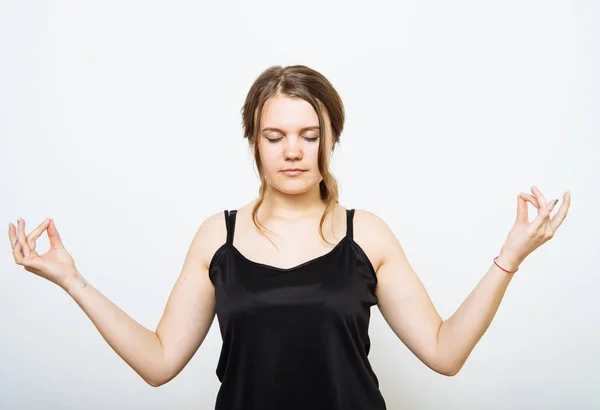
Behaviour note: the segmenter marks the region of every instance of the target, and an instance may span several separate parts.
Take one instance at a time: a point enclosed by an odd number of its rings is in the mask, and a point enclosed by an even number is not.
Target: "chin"
[[[288,195],[294,195],[303,194],[310,191],[314,187],[312,186],[308,186],[304,185],[300,186],[297,184],[284,184],[277,186],[273,186],[276,190]]]
[[[309,181],[297,179],[291,179],[286,181],[280,181],[274,184],[270,183],[273,189],[288,195],[293,195],[302,194],[310,191],[316,188],[318,189],[319,181]]]

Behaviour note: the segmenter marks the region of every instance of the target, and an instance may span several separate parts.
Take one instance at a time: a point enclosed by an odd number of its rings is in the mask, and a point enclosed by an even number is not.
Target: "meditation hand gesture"
[[[9,237],[13,251],[13,255],[16,263],[23,266],[24,269],[48,280],[60,286],[64,289],[69,279],[77,276],[78,272],[75,266],[73,259],[64,246],[52,219],[48,218],[43,222],[28,235],[25,235],[25,221],[20,218],[16,227],[11,223],[9,223]],[[46,252],[40,255],[35,251],[36,241],[45,230],[47,230],[50,243],[50,249]]]
[[[550,219],[550,215],[558,201],[558,199],[551,201],[548,203],[540,191],[533,185],[531,191],[533,195],[522,193],[518,196],[517,212],[517,216],[515,224],[510,231],[498,257],[500,266],[506,270],[515,271],[523,260],[536,249],[553,237],[565,218],[570,204],[570,192],[566,192],[563,196],[563,202],[557,213]],[[528,220],[528,213],[527,202],[529,202],[538,209],[538,214],[531,224]]]

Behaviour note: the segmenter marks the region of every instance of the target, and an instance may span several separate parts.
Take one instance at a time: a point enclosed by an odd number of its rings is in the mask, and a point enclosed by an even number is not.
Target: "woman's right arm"
[[[156,331],[149,330],[137,322],[96,289],[77,271],[66,280],[57,282],[74,300],[90,319],[108,344],[125,362],[151,386],[157,387],[171,380],[184,368],[201,344],[209,330],[215,316],[215,305],[214,287],[208,276],[208,266],[215,251],[225,240],[226,235],[223,213],[217,213],[203,222],[193,239],[184,262],[182,270],[171,292],[167,304]]]
[[[165,372],[164,367],[164,350],[160,339],[156,333],[142,326],[86,281],[83,276],[79,275],[66,283],[65,289],[90,319],[105,340],[120,357],[149,384],[153,386],[158,386]]]

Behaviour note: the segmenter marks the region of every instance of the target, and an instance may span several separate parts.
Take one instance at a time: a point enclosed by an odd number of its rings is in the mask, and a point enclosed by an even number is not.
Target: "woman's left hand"
[[[565,218],[570,205],[570,192],[563,194],[563,202],[556,214],[550,219],[550,215],[559,199],[551,201],[548,203],[536,186],[532,186],[531,191],[533,195],[522,193],[518,196],[517,212],[517,216],[515,224],[510,231],[504,244],[497,260],[500,265],[505,269],[512,271],[516,270],[522,261],[533,251],[553,237]],[[537,217],[530,223],[528,220],[528,213],[527,202],[530,202],[538,211]]]

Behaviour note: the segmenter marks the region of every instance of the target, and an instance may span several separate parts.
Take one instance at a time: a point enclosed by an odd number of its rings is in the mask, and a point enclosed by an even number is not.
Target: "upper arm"
[[[199,228],[193,238],[185,259],[182,270],[170,294],[163,314],[157,327],[156,333],[160,339],[164,352],[164,361],[166,368],[165,383],[175,377],[185,366],[193,356],[205,338],[214,319],[215,313],[215,289],[208,275],[208,268],[213,255],[218,248],[226,240],[225,225],[223,213],[218,213],[205,220]]]
[[[361,211],[356,213],[357,219],[356,228],[357,234],[363,238],[365,249],[371,249],[371,254],[376,260],[375,264],[378,282],[375,293],[378,299],[378,307],[382,315],[393,331],[398,337],[420,360],[434,371],[445,374],[445,369],[437,362],[436,357],[438,332],[443,321],[433,304],[424,286],[409,263],[400,242],[385,222],[375,215],[366,211]]]

